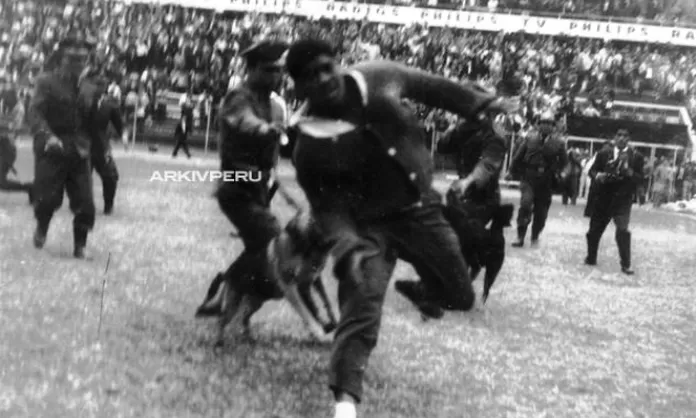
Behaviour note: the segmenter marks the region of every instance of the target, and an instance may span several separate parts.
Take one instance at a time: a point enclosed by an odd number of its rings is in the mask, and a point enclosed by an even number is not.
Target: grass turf
[[[121,177],[114,216],[99,216],[88,243],[89,261],[72,260],[71,216],[66,205],[55,216],[44,251],[32,248],[33,217],[25,196],[0,193],[0,417],[328,417],[332,412],[326,373],[331,346],[311,343],[299,320],[284,301],[268,303],[252,321],[254,341],[239,340],[220,353],[213,350],[214,322],[192,318],[214,273],[225,268],[241,249],[241,243],[228,235],[233,230],[211,197],[213,184],[149,182],[153,170],[215,167],[209,163],[173,161],[167,156],[117,156]],[[620,275],[612,227],[604,235],[597,269],[582,266],[587,219],[581,217],[582,207],[564,207],[555,201],[539,249],[508,250],[508,258],[485,309],[463,314],[449,314],[442,320],[422,323],[412,306],[391,290],[387,297],[380,340],[367,372],[362,418],[459,417],[696,417],[696,318],[693,255],[696,251],[696,222],[690,217],[635,209],[632,222],[636,277]],[[28,149],[22,149],[17,167],[22,178],[31,177],[32,167]],[[395,278],[416,278],[410,266],[399,263]],[[280,199],[274,210],[286,221],[293,212]],[[103,321],[98,335],[102,281],[106,280]],[[100,181],[95,177],[96,208],[102,209]],[[286,181],[291,192],[300,193],[296,185]],[[505,196],[517,204],[514,192]],[[475,284],[480,294],[481,278]]]

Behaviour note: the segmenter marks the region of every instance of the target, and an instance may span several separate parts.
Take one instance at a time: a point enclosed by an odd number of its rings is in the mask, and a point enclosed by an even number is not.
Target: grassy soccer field
[[[241,341],[222,352],[212,350],[215,323],[192,318],[214,273],[227,267],[241,249],[241,242],[229,236],[232,229],[211,197],[212,183],[150,183],[153,170],[196,168],[196,164],[172,159],[162,150],[159,157],[117,155],[121,178],[113,217],[99,216],[88,242],[88,261],[72,260],[71,216],[66,202],[55,218],[43,251],[32,248],[33,217],[25,195],[0,194],[0,417],[164,417],[303,418],[330,417],[332,412],[326,374],[330,345],[311,343],[300,321],[285,302],[268,303],[252,322],[255,341]],[[635,209],[633,221],[635,277],[620,276],[612,225],[603,238],[598,269],[582,265],[587,220],[581,216],[582,206],[565,208],[555,201],[540,249],[511,250],[486,308],[463,314],[447,314],[443,320],[423,323],[412,306],[391,290],[386,301],[381,337],[367,373],[365,402],[360,409],[364,418],[638,417],[661,418],[696,417],[696,263],[696,221],[686,216]],[[30,150],[22,147],[17,167],[22,178],[32,177]],[[395,278],[416,278],[410,266],[399,263]],[[278,199],[275,210],[286,221],[293,211]],[[98,213],[102,210],[100,181],[94,177]],[[102,285],[106,282],[101,330],[99,326]],[[300,193],[287,177],[288,189]],[[517,204],[514,191],[505,194]],[[198,168],[214,168],[201,162]]]

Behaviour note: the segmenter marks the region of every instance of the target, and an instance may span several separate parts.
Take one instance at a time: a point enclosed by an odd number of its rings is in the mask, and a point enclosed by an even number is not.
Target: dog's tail
[[[503,228],[511,226],[512,218],[514,214],[514,204],[502,204],[494,211],[491,227],[492,230],[502,230]]]

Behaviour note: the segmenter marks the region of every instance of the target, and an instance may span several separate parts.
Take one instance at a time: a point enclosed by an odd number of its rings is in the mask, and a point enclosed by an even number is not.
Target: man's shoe
[[[74,240],[74,252],[73,254],[75,258],[80,259],[85,259],[85,247],[86,247],[88,231],[84,229],[80,228],[73,228]]]
[[[627,275],[633,275],[636,273],[629,267],[622,267],[621,269],[622,273],[626,274]]]
[[[105,205],[104,210],[104,215],[111,215],[113,212],[113,205]]]
[[[444,309],[437,303],[427,298],[424,291],[423,291],[421,283],[413,281],[402,281],[404,280],[395,282],[395,289],[406,298],[414,304],[424,318],[441,319],[444,315]]]
[[[46,238],[46,231],[41,230],[39,227],[37,227],[34,234],[33,239],[34,246],[38,249],[42,249],[45,244]]]
[[[531,246],[534,247],[538,247],[539,245],[539,238],[537,237],[532,237],[531,240]]]
[[[591,259],[588,257],[586,257],[584,261],[585,264],[591,266],[596,266],[597,264],[596,260]]]
[[[514,242],[511,245],[516,248],[520,248],[524,247],[524,241],[522,240],[518,240]]]

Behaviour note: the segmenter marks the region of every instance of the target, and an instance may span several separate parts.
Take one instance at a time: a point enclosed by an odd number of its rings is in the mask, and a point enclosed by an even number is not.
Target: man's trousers
[[[537,239],[545,227],[549,209],[552,202],[552,192],[551,181],[543,177],[539,178],[525,179],[520,182],[521,197],[517,220],[518,232],[522,239],[530,223],[532,224],[532,239]]]
[[[216,194],[220,208],[233,225],[237,228],[238,233],[244,244],[245,248],[238,258],[233,262],[225,273],[226,280],[251,280],[256,273],[260,271],[265,260],[266,246],[280,233],[281,228],[277,218],[270,212],[270,201],[262,196],[257,196],[247,188],[231,183],[222,183]],[[270,298],[277,292],[276,285],[262,277],[255,287],[262,295]],[[259,194],[268,194],[268,190],[260,189]]]
[[[92,155],[92,169],[97,172],[102,182],[104,204],[105,210],[107,210],[113,207],[119,176],[118,170],[113,157],[109,154]]]
[[[620,262],[622,267],[627,269],[631,267],[631,234],[629,230],[630,212],[613,216],[603,214],[602,211],[597,211],[590,217],[590,225],[586,237],[588,252],[588,261],[592,264],[596,263],[599,245],[601,238],[609,223],[613,220],[616,227],[615,238],[619,254]]]
[[[359,401],[362,397],[363,389],[362,383],[370,354],[377,344],[384,300],[391,276],[398,258],[412,264],[426,287],[435,291],[442,304],[456,310],[468,310],[474,305],[475,295],[468,272],[468,267],[462,256],[457,235],[443,216],[440,201],[433,201],[420,207],[413,207],[397,214],[381,220],[360,221],[340,211],[314,213],[317,221],[329,239],[335,242],[333,254],[336,258],[335,274],[339,282],[340,321],[336,333],[330,365],[330,386],[334,393],[343,392],[349,393]]]
[[[75,152],[52,153],[41,150],[35,150],[34,212],[40,228],[47,230],[53,215],[62,205],[64,191],[68,196],[71,210],[74,214],[73,227],[74,231],[85,233],[93,228],[95,220],[95,208],[93,199],[91,166],[88,158],[84,158]]]

